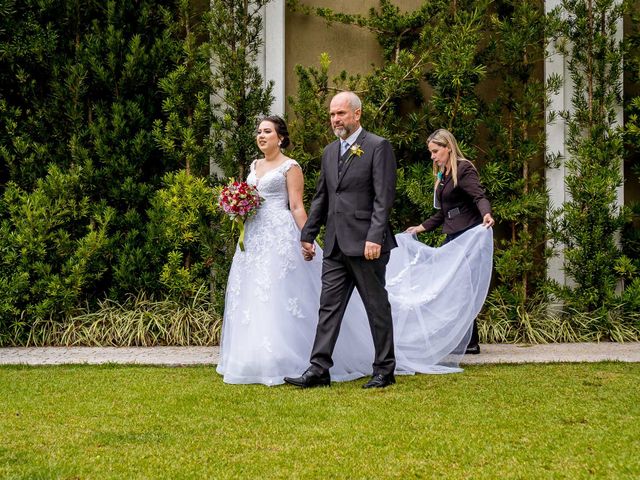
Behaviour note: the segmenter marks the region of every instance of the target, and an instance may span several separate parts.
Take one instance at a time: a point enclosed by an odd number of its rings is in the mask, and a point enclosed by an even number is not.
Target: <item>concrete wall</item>
[[[376,40],[375,36],[365,29],[351,25],[334,24],[330,26],[322,19],[314,15],[309,16],[287,9],[286,16],[285,44],[286,68],[286,83],[285,90],[287,95],[294,95],[297,91],[297,82],[294,72],[295,65],[318,66],[320,53],[327,52],[331,59],[330,78],[344,69],[353,74],[370,72],[372,65],[379,65],[382,61],[382,51]],[[312,7],[325,7],[341,13],[367,16],[370,9],[379,7],[379,0],[301,0],[301,4]],[[402,0],[394,2],[404,11],[416,10],[424,0]]]
[[[375,36],[364,29],[349,25],[334,24],[330,26],[322,19],[313,15],[307,15],[287,9],[285,25],[285,56],[286,60],[285,73],[286,82],[285,86],[286,96],[295,95],[297,91],[297,81],[294,71],[295,65],[300,64],[306,66],[318,66],[320,53],[327,52],[332,60],[330,71],[330,76],[337,74],[343,69],[347,69],[351,73],[365,73],[371,70],[372,64],[378,65],[381,61],[381,50],[376,41]],[[305,0],[300,3],[311,6],[321,6],[333,9],[340,12],[353,14],[364,13],[377,2],[370,0],[352,0],[345,2],[338,0]]]

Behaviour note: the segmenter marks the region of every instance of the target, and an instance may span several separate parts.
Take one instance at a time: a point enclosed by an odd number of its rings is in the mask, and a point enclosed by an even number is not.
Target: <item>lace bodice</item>
[[[287,159],[279,166],[269,171],[259,178],[257,177],[255,168],[257,160],[252,161],[250,172],[247,178],[248,183],[256,186],[264,202],[259,209],[288,209],[288,193],[286,185],[286,174],[289,169],[294,166],[300,167],[296,160]]]

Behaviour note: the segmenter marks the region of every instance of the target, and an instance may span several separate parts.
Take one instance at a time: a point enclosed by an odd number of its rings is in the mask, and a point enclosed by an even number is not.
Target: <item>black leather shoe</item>
[[[396,383],[394,373],[385,375],[383,374],[374,374],[371,378],[362,388],[368,389],[369,388],[383,388]]]
[[[466,349],[465,354],[480,354],[480,349],[479,344],[475,344],[477,345],[469,345]]]
[[[330,375],[328,371],[323,373],[319,375],[313,372],[309,368],[299,377],[285,377],[284,381],[289,384],[303,388],[309,388],[325,386],[330,386]]]

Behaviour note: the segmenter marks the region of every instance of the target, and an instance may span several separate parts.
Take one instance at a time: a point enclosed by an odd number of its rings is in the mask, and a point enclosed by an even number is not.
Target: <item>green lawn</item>
[[[323,389],[299,390],[292,387],[226,386],[211,367],[166,368],[122,366],[0,367],[0,479],[207,478],[451,478],[455,479],[640,478],[640,364],[602,363],[511,366],[475,366],[455,375],[399,377],[397,386],[373,391],[360,389],[364,379]]]

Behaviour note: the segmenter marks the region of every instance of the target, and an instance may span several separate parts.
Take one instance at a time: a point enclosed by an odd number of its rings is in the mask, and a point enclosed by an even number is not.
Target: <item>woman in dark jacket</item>
[[[452,133],[444,129],[439,129],[430,135],[427,142],[433,163],[433,171],[436,178],[434,190],[434,208],[439,209],[436,213],[420,225],[409,227],[406,232],[414,234],[431,231],[442,225],[442,230],[446,235],[445,243],[449,242],[468,230],[481,224],[488,228],[493,226],[495,222],[491,214],[491,206],[480,183],[478,173],[474,165],[468,160],[464,158]],[[479,341],[476,321],[474,321],[472,335],[466,353],[473,354],[480,354]]]

